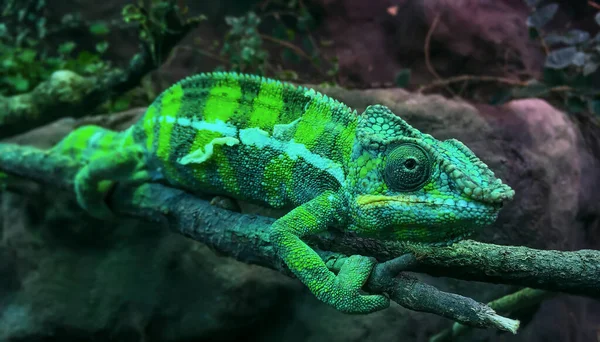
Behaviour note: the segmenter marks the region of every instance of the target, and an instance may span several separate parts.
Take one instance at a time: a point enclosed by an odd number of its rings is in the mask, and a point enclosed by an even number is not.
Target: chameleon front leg
[[[107,205],[105,201],[106,194],[113,185],[118,181],[137,184],[150,180],[150,176],[145,166],[143,149],[135,144],[117,151],[104,153],[93,159],[76,174],[75,179],[75,190],[78,204],[92,216],[99,219],[108,219],[114,216],[113,212]]]
[[[294,209],[273,223],[270,236],[271,242],[278,253],[290,269],[311,291],[318,299],[334,307],[340,311],[348,313],[369,313],[389,307],[389,299],[383,295],[365,295],[360,292],[361,288],[367,280],[375,263],[374,259],[358,255],[353,255],[346,260],[337,276],[329,270],[317,253],[301,240],[303,236],[325,231],[328,225],[334,222],[340,201],[337,194],[329,191]]]

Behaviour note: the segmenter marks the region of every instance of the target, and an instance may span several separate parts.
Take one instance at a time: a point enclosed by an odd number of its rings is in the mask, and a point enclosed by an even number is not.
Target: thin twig
[[[430,46],[431,38],[440,20],[441,15],[442,14],[438,12],[434,18],[425,38],[424,49],[426,66],[429,72],[438,80],[442,80],[441,76],[437,73],[435,69],[431,63],[430,54]],[[457,96],[455,92],[446,84],[444,86],[447,91],[454,96]]]
[[[539,40],[541,44],[543,49],[546,56],[550,54],[550,49],[543,37],[544,35],[543,31],[540,30],[542,29],[538,29],[539,36]]]
[[[432,35],[438,24],[441,16],[441,14],[437,13],[433,20],[431,25],[428,31],[426,36],[424,49],[426,66],[429,72],[435,77],[439,80],[441,80],[440,76],[435,70],[431,63],[430,56],[430,43]]]
[[[288,48],[292,50],[297,54],[311,63],[311,64],[315,69],[320,70],[319,66],[315,63],[313,59],[301,49],[297,46],[292,43],[264,34],[260,34],[261,38],[275,43]]]

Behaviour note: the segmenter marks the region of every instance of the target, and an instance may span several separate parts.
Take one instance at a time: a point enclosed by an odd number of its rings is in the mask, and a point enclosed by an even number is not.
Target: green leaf
[[[123,7],[121,13],[124,21],[127,23],[134,21],[139,21],[137,22],[144,23],[146,19],[146,18],[140,9],[140,8],[132,4],[128,4]]]
[[[101,62],[96,62],[98,63],[89,64],[85,65],[83,70],[84,70],[85,73],[90,74],[94,74],[101,70],[104,66]]]
[[[18,11],[18,21],[21,22],[24,20],[27,13],[28,12],[24,9],[22,9]]]
[[[534,27],[538,29],[543,27],[553,18],[557,11],[559,7],[557,3],[552,3],[538,9],[534,12],[528,17],[526,22],[528,27]]]
[[[113,104],[112,107],[112,111],[117,112],[123,111],[129,108],[130,106],[130,99],[126,97],[121,97],[117,99],[116,99]]]
[[[81,66],[84,66],[88,64],[93,64],[99,61],[99,57],[98,56],[87,51],[83,51],[78,54],[76,62]]]
[[[600,24],[600,12],[598,12],[597,14],[596,12],[595,19],[596,22],[599,26]]]
[[[107,35],[110,31],[110,29],[106,23],[101,22],[97,22],[90,25],[89,29],[92,34],[98,36]]]
[[[287,35],[287,40],[292,41],[295,39],[295,31],[291,29],[288,29],[285,31]]]
[[[562,69],[567,67],[572,64],[574,58],[578,51],[575,47],[567,47],[551,51],[547,58],[546,57],[545,67],[555,69]]]
[[[23,49],[18,56],[18,59],[24,63],[28,64],[33,63],[37,55],[37,51],[36,51],[32,49]]]
[[[22,92],[20,93],[27,91],[29,88],[29,80],[25,78],[21,75],[17,75],[15,76],[6,77],[8,81],[17,92]]]
[[[5,72],[17,66],[17,64],[13,57],[11,56],[6,56],[2,61],[2,67],[7,70],[3,70],[3,72]]]
[[[67,26],[73,21],[74,21],[74,18],[72,13],[66,13],[61,19],[61,24]]]
[[[300,31],[305,31],[313,29],[316,27],[316,21],[311,13],[304,7],[302,7],[300,11],[300,13],[297,20],[297,29]]]
[[[54,69],[54,70],[63,68],[65,64],[65,60],[61,58],[57,57],[46,57],[48,58],[44,58],[44,62],[48,65],[50,69]]]
[[[110,44],[106,41],[102,41],[104,42],[97,43],[95,48],[98,53],[102,54],[108,49],[109,45]]]
[[[41,17],[36,19],[36,27],[38,31],[38,37],[39,39],[43,39],[46,35],[47,34],[46,25],[46,18]]]
[[[63,44],[59,45],[58,50],[59,53],[65,55],[70,53],[71,52],[72,52],[76,45],[74,42],[70,41],[69,42],[61,43]]]
[[[251,11],[252,12],[248,12],[246,19],[247,19],[249,25],[254,26],[254,27],[259,25],[261,21],[261,20],[255,12]]]
[[[411,69],[402,69],[396,74],[395,81],[396,85],[401,88],[404,88],[408,86],[410,82],[411,74]]]

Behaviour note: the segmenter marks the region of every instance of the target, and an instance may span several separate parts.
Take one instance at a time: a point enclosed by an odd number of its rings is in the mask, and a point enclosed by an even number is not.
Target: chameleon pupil
[[[411,158],[409,158],[404,162],[404,166],[408,169],[411,170],[415,168],[416,164],[416,163],[415,159]]]

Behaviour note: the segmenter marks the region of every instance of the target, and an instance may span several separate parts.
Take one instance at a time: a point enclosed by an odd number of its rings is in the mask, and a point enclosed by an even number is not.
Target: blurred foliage
[[[92,52],[78,47],[75,42],[68,41],[52,45],[45,42],[48,38],[52,34],[71,27],[84,25],[83,20],[76,15],[70,14],[63,17],[61,22],[50,27],[42,13],[46,5],[45,0],[24,1],[10,0],[3,3],[1,8],[0,39],[0,95],[13,95],[29,91],[39,83],[45,80],[55,71],[61,69],[67,69],[82,75],[95,75],[107,70],[110,66],[102,57],[109,47],[108,42],[101,39],[111,31],[108,25],[100,22],[89,25],[89,34],[99,39]]]
[[[168,36],[163,33],[167,32],[167,23],[171,18],[168,17],[169,13],[174,13],[170,10],[175,6],[179,7],[178,16],[177,20],[182,23],[200,22],[207,18],[202,15],[191,17],[187,17],[189,10],[183,1],[167,0],[138,0],[133,4],[128,4],[123,7],[122,12],[123,20],[127,23],[134,23],[138,26],[139,38],[149,48],[156,65],[160,65],[163,61],[158,50],[162,45],[158,38]]]
[[[302,63],[309,65],[312,71],[321,78],[325,76],[333,80],[338,76],[339,66],[335,58],[326,59],[320,49],[329,46],[331,42],[315,38],[312,32],[317,26],[317,20],[309,8],[300,0],[271,0],[262,2],[252,10],[241,16],[226,16],[225,21],[229,28],[223,39],[223,44],[214,44],[220,47],[219,58],[228,65],[222,65],[217,69],[228,70],[265,75],[269,74],[281,80],[291,80],[298,81],[299,77],[295,69]],[[274,56],[268,52],[274,50],[280,54]]]
[[[225,22],[231,27],[225,36],[224,43],[220,55],[228,57],[232,70],[243,72],[251,72],[263,75],[267,66],[268,53],[263,46],[263,41],[258,30],[261,19],[252,11],[241,17],[233,17],[229,16],[225,17]]]
[[[513,97],[544,97],[556,92],[561,97],[564,105],[568,111],[574,113],[586,110],[600,115],[600,85],[598,81],[600,77],[599,69],[600,63],[600,32],[593,37],[589,32],[577,29],[563,30],[546,30],[547,25],[552,22],[559,8],[558,4],[535,0],[525,0],[532,12],[527,21],[531,38],[539,39],[547,54],[544,66],[543,76],[541,80],[529,80],[525,86],[514,89],[512,93]],[[600,26],[600,11],[595,16],[596,23]]]
[[[108,21],[85,22],[78,13],[68,13],[58,22],[49,24],[43,14],[48,5],[45,0],[34,0],[28,1],[8,0],[0,4],[2,20],[0,24],[0,95],[8,96],[27,92],[46,79],[56,70],[67,69],[84,76],[96,76],[108,71],[113,67],[105,56],[110,47],[107,39],[114,27],[122,24]],[[272,76],[279,79],[301,81],[297,70],[308,67],[313,77],[335,83],[339,72],[339,66],[335,58],[325,58],[321,50],[331,45],[330,41],[316,39],[312,32],[317,26],[318,22],[314,14],[301,0],[269,0],[254,4],[251,10],[239,16],[228,16],[224,19],[228,29],[223,39],[207,47],[217,51],[211,55],[222,62],[221,69]],[[156,40],[166,28],[165,21],[173,18],[165,18],[168,9],[175,4],[181,7],[180,15],[187,14],[188,10],[183,1],[167,0],[135,0],[122,7],[122,19],[126,25],[138,27],[139,37],[149,49],[157,64],[163,63],[159,50],[162,42]],[[60,41],[60,37],[69,37],[73,28],[88,34],[83,39]],[[111,101],[110,110],[127,108],[126,103],[121,99]],[[188,20],[205,20],[202,15]]]
[[[45,0],[32,0],[28,1],[8,0],[0,4],[0,14],[2,19],[0,23],[0,95],[9,96],[28,92],[41,82],[49,78],[55,70],[69,70],[83,76],[99,76],[116,69],[105,56],[109,48],[108,36],[115,27],[121,28],[135,26],[138,30],[140,38],[149,49],[156,63],[161,65],[160,56],[161,41],[157,41],[157,37],[163,37],[167,26],[167,20],[180,19],[184,23],[203,20],[203,16],[180,18],[166,17],[173,5],[178,7],[177,15],[183,16],[189,12],[183,1],[175,0],[137,0],[122,9],[122,20],[100,21],[89,22],[82,19],[80,13],[69,13],[63,16],[59,22],[49,23],[44,15],[48,5]],[[119,94],[102,105],[98,110],[111,112],[124,110],[130,107],[133,99],[136,95],[134,91],[126,94]],[[77,41],[60,40],[65,37],[77,36]]]

